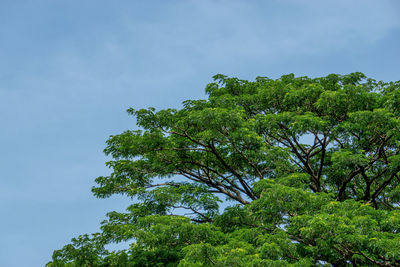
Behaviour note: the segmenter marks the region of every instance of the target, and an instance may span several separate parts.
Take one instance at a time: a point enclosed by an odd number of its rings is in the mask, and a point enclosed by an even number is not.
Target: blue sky
[[[110,173],[104,164],[107,159],[102,152],[109,135],[135,128],[135,121],[125,113],[127,107],[142,108],[152,106],[157,108],[178,107],[183,100],[205,98],[204,88],[214,74],[220,73],[245,79],[253,79],[257,76],[278,77],[283,74],[292,73],[314,77],[334,73],[343,74],[360,71],[375,79],[390,81],[399,80],[400,14],[400,2],[384,0],[323,1],[315,0],[282,0],[278,1],[218,0],[121,1],[81,0],[56,1],[52,0],[0,0],[0,142],[2,149],[0,156],[0,210],[2,217],[0,224],[0,266],[42,266],[49,261],[53,250],[67,244],[71,238],[80,234],[96,232],[107,211],[122,210],[129,204],[129,200],[118,196],[103,200],[95,199],[90,191],[96,177]]]

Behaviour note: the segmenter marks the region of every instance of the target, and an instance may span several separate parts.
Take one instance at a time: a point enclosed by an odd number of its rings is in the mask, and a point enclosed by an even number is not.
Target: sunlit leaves
[[[207,100],[186,100],[180,109],[129,109],[128,113],[135,117],[140,130],[129,130],[109,138],[105,152],[112,159],[105,164],[112,170],[111,175],[98,177],[92,190],[95,196],[103,198],[116,194],[126,195],[136,202],[124,212],[110,212],[101,225],[101,233],[92,236],[84,235],[72,240],[72,244],[54,252],[53,261],[47,266],[286,266],[400,266],[400,152],[400,82],[385,83],[366,78],[364,74],[358,72],[345,75],[331,74],[321,78],[295,77],[292,73],[276,79],[258,76],[254,82],[215,74],[213,82],[206,86]],[[118,251],[106,251],[104,245],[127,241],[129,248]]]

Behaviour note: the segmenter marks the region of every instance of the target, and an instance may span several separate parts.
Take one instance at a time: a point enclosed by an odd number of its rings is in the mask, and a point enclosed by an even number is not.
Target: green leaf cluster
[[[208,100],[186,100],[181,109],[129,109],[128,113],[135,117],[140,130],[129,130],[109,138],[105,152],[113,159],[105,164],[112,169],[111,175],[98,177],[92,190],[95,196],[105,198],[115,194],[123,194],[135,201],[125,213],[109,212],[98,234],[79,236],[63,248],[54,252],[53,259],[47,266],[400,266],[400,82],[386,82],[372,80],[360,72],[346,75],[331,74],[325,77],[314,78],[285,75],[278,79],[258,77],[253,82],[217,74],[206,88]],[[126,241],[130,245],[126,250],[107,251],[107,245]]]

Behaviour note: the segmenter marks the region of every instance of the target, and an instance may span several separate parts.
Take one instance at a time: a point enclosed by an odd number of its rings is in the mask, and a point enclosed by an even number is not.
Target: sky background
[[[127,107],[179,108],[183,100],[205,98],[204,89],[216,73],[252,80],[259,75],[276,78],[289,73],[314,77],[335,73],[342,74],[359,71],[375,79],[389,81],[400,80],[399,68],[400,26],[400,1],[372,0],[298,0],[262,1],[248,0],[116,1],[86,0],[0,0],[0,143],[2,150],[0,154],[0,267],[43,266],[50,260],[54,249],[59,249],[80,234],[96,232],[106,213],[113,210],[122,211],[130,204],[130,200],[119,196],[104,200],[94,198],[90,190],[96,177],[110,173],[104,164],[108,160],[102,151],[108,136],[129,129],[135,129],[135,120],[126,114]]]

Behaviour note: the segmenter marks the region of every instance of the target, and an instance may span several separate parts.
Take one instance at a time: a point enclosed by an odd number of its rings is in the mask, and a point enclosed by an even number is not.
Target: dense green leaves
[[[72,240],[72,244],[54,252],[53,259],[47,266],[347,266],[400,266],[400,151],[400,82],[385,83],[366,78],[361,72],[347,75],[332,74],[321,78],[296,77],[290,74],[275,80],[259,76],[254,83],[221,75],[214,76],[215,81],[206,87],[208,100],[186,100],[181,109],[169,109],[157,111],[153,108],[139,110],[129,109],[128,113],[135,116],[140,129],[109,137],[105,153],[113,158],[107,165],[114,171],[108,176],[97,178],[93,193],[102,198],[117,194],[124,194],[136,201],[124,213],[110,212],[101,227],[101,232],[90,237],[86,235]],[[104,246],[116,242],[129,242],[129,249],[118,251],[107,251]]]

